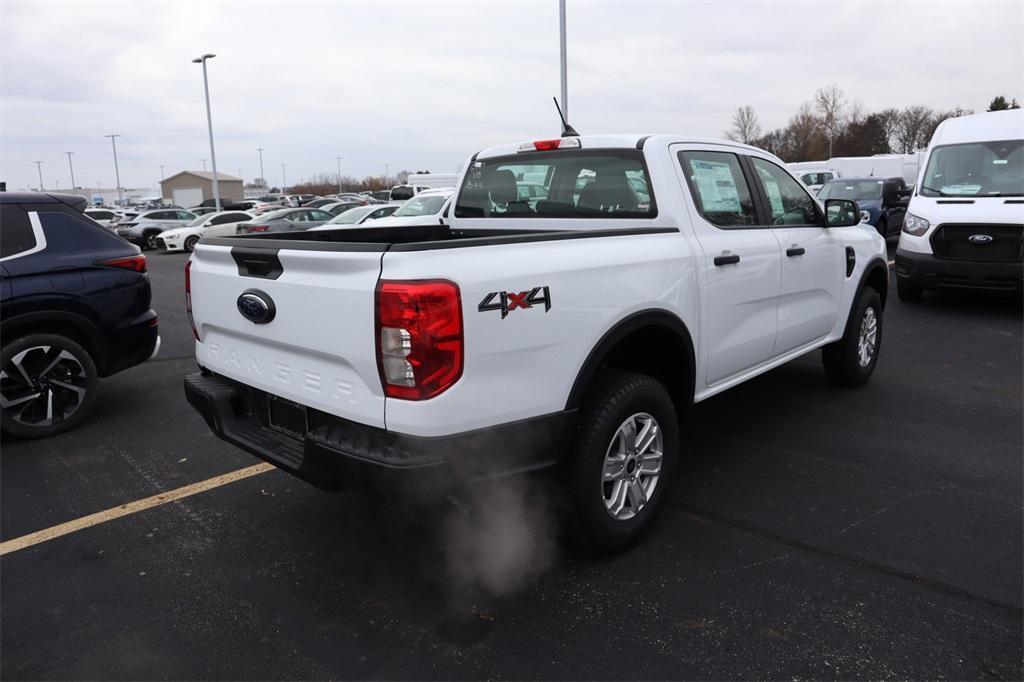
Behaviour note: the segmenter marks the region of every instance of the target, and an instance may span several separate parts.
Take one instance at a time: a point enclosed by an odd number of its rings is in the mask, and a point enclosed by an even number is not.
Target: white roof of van
[[[928,147],[984,141],[1024,139],[1024,109],[988,112],[948,119],[942,122],[937,128]]]

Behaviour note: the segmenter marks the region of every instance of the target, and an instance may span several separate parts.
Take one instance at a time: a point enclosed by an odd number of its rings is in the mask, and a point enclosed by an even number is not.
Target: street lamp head
[[[193,63],[201,63],[206,60],[212,58],[213,58],[217,55],[208,53],[192,60]]]

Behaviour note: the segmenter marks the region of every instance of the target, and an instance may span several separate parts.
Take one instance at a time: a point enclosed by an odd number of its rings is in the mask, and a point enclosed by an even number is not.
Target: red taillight
[[[265,232],[269,229],[269,225],[251,225],[247,227],[249,233],[258,232]]]
[[[570,148],[579,149],[581,145],[578,137],[563,137],[561,138],[534,141],[521,144],[518,149],[519,152],[540,151],[547,151]]]
[[[186,262],[185,267],[185,287],[186,311],[195,341],[201,341],[195,325],[192,310],[190,275],[190,271],[192,264],[191,256]]]
[[[130,270],[135,272],[144,273],[147,271],[147,258],[143,255],[139,254],[134,256],[122,258],[117,258],[100,261],[96,264],[112,267],[120,268]]]
[[[461,300],[458,286],[450,281],[432,280],[428,281],[380,281],[376,294],[376,341],[379,371],[385,396],[410,400],[425,400],[440,394],[457,382],[462,373],[464,352]]]
[[[545,140],[534,141],[533,144],[536,151],[545,151],[558,149],[560,144],[560,139],[551,139]]]

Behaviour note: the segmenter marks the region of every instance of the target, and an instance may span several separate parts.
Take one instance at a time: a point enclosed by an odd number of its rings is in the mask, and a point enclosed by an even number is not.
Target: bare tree
[[[899,125],[900,113],[897,108],[887,108],[878,113],[884,133],[887,146],[886,152],[890,152],[898,147],[896,137],[896,132]]]
[[[910,153],[921,147],[926,146],[930,138],[925,136],[931,129],[929,124],[936,114],[929,108],[922,105],[915,105],[902,110],[899,115],[895,131],[896,148],[899,153]]]
[[[828,140],[828,155],[831,159],[833,142],[836,136],[841,130],[844,124],[845,96],[843,91],[835,82],[816,91],[814,98],[814,105],[822,120],[823,128]]]
[[[789,162],[796,161],[821,160],[824,156],[824,146],[822,136],[823,126],[821,118],[817,116],[809,103],[804,103],[789,121],[784,131],[784,138],[780,155],[783,160]]]
[[[741,142],[745,144],[751,144],[761,136],[761,129],[757,115],[754,109],[749,105],[738,107],[733,115],[731,128],[725,132],[726,139]]]

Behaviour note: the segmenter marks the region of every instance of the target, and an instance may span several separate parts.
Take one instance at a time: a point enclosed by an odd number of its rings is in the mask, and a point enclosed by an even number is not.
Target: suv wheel
[[[144,234],[144,243],[143,250],[155,250],[157,247],[157,240],[159,233],[158,231],[151,231]]]
[[[881,298],[875,289],[865,286],[858,294],[852,307],[843,338],[822,348],[822,357],[826,375],[834,384],[850,387],[860,386],[867,382],[872,374],[877,363],[882,339],[882,313]]]
[[[600,550],[621,550],[631,545],[651,522],[662,504],[671,481],[679,454],[678,423],[674,405],[666,389],[655,379],[642,374],[613,370],[606,373],[590,393],[581,413],[569,476],[571,530],[575,540],[587,547]]]
[[[199,240],[198,236],[193,235],[187,238],[184,242],[183,247],[186,252],[190,253],[194,250],[195,246]]]
[[[6,344],[0,352],[0,424],[6,433],[29,438],[51,436],[74,427],[85,417],[94,403],[98,382],[98,373],[93,359],[81,345],[66,337],[53,334],[31,334]]]

